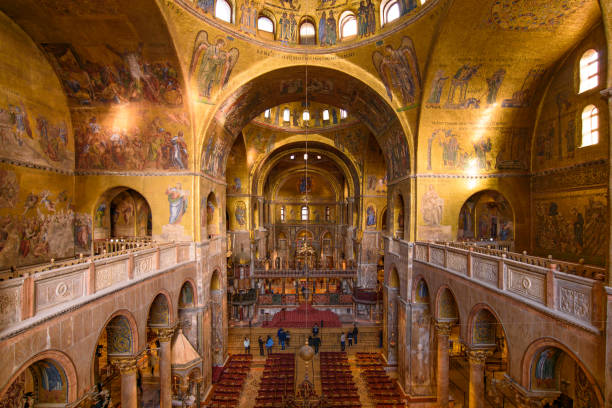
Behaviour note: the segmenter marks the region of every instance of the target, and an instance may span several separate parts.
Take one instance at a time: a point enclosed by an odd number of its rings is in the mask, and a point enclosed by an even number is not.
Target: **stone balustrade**
[[[597,280],[606,281],[607,271],[605,268],[597,266],[571,262],[554,259],[550,256],[546,258],[529,255],[525,252],[522,253],[512,252],[508,250],[500,249],[500,245],[492,243],[491,247],[481,245],[474,246],[467,243],[457,242],[439,243],[439,244],[467,250],[471,249],[474,252],[497,256],[504,256],[509,259],[519,262],[542,267],[551,268],[554,264],[554,268],[558,271]],[[501,247],[504,248],[503,244]]]
[[[357,278],[357,270],[352,268],[350,269],[310,269],[306,270],[302,269],[275,269],[255,268],[254,273],[254,278],[274,278],[283,277],[304,278],[308,277],[317,278],[322,278],[326,277],[331,278]]]
[[[554,311],[555,315],[594,331],[601,330],[601,317],[604,269],[597,267],[564,262],[559,264],[549,259],[484,248],[465,246],[459,243],[441,243],[415,242],[413,260],[440,268],[502,292],[542,310]]]
[[[0,282],[0,339],[15,331],[23,330],[31,322],[61,313],[66,310],[74,308],[106,293],[114,291],[173,267],[194,260],[194,250],[191,243],[167,243],[119,251],[114,253],[85,258],[80,258],[60,264],[51,263],[28,269],[22,276]]]
[[[93,241],[92,246],[94,255],[99,255],[118,252],[125,250],[143,248],[152,245],[152,241],[151,237],[128,237],[124,238],[97,239]]]

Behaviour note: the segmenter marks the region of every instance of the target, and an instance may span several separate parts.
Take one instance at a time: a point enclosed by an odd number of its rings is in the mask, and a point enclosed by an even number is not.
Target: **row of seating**
[[[211,406],[221,408],[236,408],[239,404],[240,395],[251,365],[252,356],[248,354],[236,354],[231,355],[213,391],[211,398]]]
[[[283,406],[283,400],[286,395],[292,395],[294,391],[295,379],[295,354],[291,353],[270,353],[266,360],[263,373],[255,403],[255,408],[279,408]]]
[[[320,352],[320,367],[322,394],[330,407],[339,408],[360,408],[361,404],[357,388],[355,385],[346,352]]]
[[[391,379],[387,374],[384,368],[382,359],[379,354],[371,353],[357,353],[357,364],[361,370],[361,375],[365,382],[368,394],[371,400],[375,403],[377,408],[398,408],[406,406],[406,399],[399,387],[396,381]]]

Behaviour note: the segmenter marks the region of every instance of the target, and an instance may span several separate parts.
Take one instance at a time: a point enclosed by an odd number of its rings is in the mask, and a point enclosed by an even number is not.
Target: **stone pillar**
[[[264,228],[264,211],[265,213],[264,205],[264,201],[263,197],[258,197],[257,200],[258,205],[257,206],[259,211],[258,212],[258,224],[259,228]]]
[[[171,367],[171,341],[173,336],[174,330],[173,328],[156,329],[158,339],[160,343],[160,357],[159,361],[160,377],[160,408],[172,408],[172,390]]]
[[[348,214],[347,221],[349,226],[353,226],[353,212],[354,202],[354,198],[348,198]]]
[[[449,401],[449,351],[448,347],[449,343],[449,338],[453,322],[436,321],[435,325],[437,341],[437,398],[438,406],[444,408],[448,407]]]
[[[468,351],[469,371],[469,408],[484,408],[484,371],[486,358],[493,353],[490,349],[472,349]]]
[[[112,363],[119,368],[121,376],[121,408],[138,408],[137,373],[137,358],[129,355],[128,357],[112,358]]]

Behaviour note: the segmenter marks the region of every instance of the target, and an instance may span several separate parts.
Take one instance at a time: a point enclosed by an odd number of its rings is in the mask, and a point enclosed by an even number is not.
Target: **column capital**
[[[449,336],[451,332],[452,328],[455,324],[455,321],[444,321],[436,320],[435,323],[436,334],[439,335]]]
[[[493,349],[485,348],[473,348],[468,350],[467,354],[468,358],[470,364],[484,364],[487,358],[493,354]]]
[[[111,357],[111,363],[119,368],[121,375],[127,374],[134,373],[137,371],[137,365],[138,359],[134,356],[128,356],[124,357]]]
[[[160,342],[167,342],[171,341],[175,330],[173,327],[166,327],[164,328],[155,328],[154,331],[156,334]]]

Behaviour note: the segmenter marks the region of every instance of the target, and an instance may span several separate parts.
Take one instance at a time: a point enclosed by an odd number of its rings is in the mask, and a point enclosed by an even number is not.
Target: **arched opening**
[[[339,28],[340,38],[343,40],[354,38],[357,34],[357,19],[354,13],[350,10],[346,10],[340,15],[339,24]],[[345,119],[342,116],[342,109],[341,112],[341,119]]]
[[[451,376],[458,375],[469,377],[470,369],[470,359],[477,355],[477,360],[484,358],[483,368],[485,394],[493,394],[496,386],[505,378],[509,362],[507,339],[504,328],[492,310],[480,303],[473,308],[469,318],[467,336],[467,348],[458,358],[451,360]],[[459,399],[463,398],[466,405],[469,398],[469,390],[465,387],[458,386],[455,390]]]
[[[443,287],[437,297],[436,314],[437,312],[436,320],[439,322],[444,322],[452,324],[451,331],[449,335],[449,344],[448,350],[451,357],[459,356],[465,350],[460,339],[460,320],[459,311],[455,296],[448,287]]]
[[[93,383],[97,385],[98,392],[102,395],[108,394],[112,401],[121,401],[121,375],[118,367],[115,363],[121,359],[134,357],[133,356],[137,346],[135,337],[136,329],[132,326],[133,319],[123,314],[115,314],[102,330],[95,347],[93,359]],[[139,362],[139,366],[144,366],[145,360]]]
[[[401,194],[399,193],[395,195],[393,203],[394,207],[394,215],[393,226],[394,236],[399,239],[404,239],[405,210],[404,200]]]
[[[380,8],[380,18],[381,28],[387,24],[396,20],[401,16],[402,12],[399,0],[386,0],[381,3]]]
[[[508,249],[513,249],[514,233],[514,215],[513,210],[510,204],[502,194],[493,190],[485,190],[472,195],[462,206],[459,215],[457,239],[467,241],[489,241],[502,242],[508,245]]]
[[[555,402],[544,406],[549,407],[560,406],[601,407],[595,391],[596,386],[590,382],[587,376],[579,364],[568,354],[559,348],[552,346],[548,346],[537,351],[532,360],[530,371],[530,381],[531,391],[549,394]]]
[[[132,189],[124,187],[117,187],[108,190],[99,198],[94,208],[94,219],[93,237],[95,242],[102,242],[109,239],[123,238],[129,240],[149,240],[152,234],[152,214],[150,206],[147,200],[139,193]]]
[[[213,238],[215,236],[219,235],[220,227],[220,216],[219,218],[220,209],[214,192],[211,192],[208,196],[206,200],[205,213],[206,211],[206,227],[207,235],[209,239]]]
[[[166,293],[159,293],[153,300],[149,309],[147,321],[147,352],[144,356],[142,363],[142,370],[140,371],[142,392],[141,399],[143,406],[157,406],[164,397],[158,393],[157,381],[161,381],[162,373],[162,360],[164,357],[164,353],[170,353],[171,349],[170,344],[172,339],[173,331],[169,330],[172,320],[172,310]]]
[[[21,371],[10,385],[1,399],[7,403],[6,407],[23,407],[27,404],[31,407],[35,406],[42,407],[64,407],[69,401],[68,378],[61,364],[50,358],[43,358],[32,363],[28,367]]]
[[[574,353],[559,342],[551,338],[541,338],[532,343],[527,349],[523,357],[522,376],[522,385],[531,392],[537,393],[545,397],[550,403],[543,405],[548,408],[562,406],[595,407],[593,408],[603,407],[603,397],[594,377]]]
[[[599,53],[593,49],[589,49],[581,55],[579,66],[579,93],[595,88],[599,85]]]
[[[314,21],[309,18],[305,18],[300,24],[299,29],[299,43],[303,45],[315,45],[316,41],[316,33]]]
[[[589,105],[584,108],[581,116],[582,122],[582,129],[581,133],[582,137],[581,142],[581,147],[596,145],[599,141],[599,111],[595,105]]]
[[[233,12],[231,3],[226,0],[216,0],[215,7],[215,17],[219,19],[228,23],[232,23]]]

